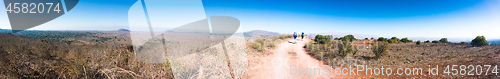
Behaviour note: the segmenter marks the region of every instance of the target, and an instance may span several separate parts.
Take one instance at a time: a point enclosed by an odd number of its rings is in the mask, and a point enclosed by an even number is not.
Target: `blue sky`
[[[202,0],[206,16],[232,16],[238,18],[241,23],[241,27],[240,32],[254,30],[265,30],[283,33],[290,33],[294,31],[298,32],[303,31],[307,33],[342,32],[354,33],[390,37],[395,36],[399,37],[422,38],[442,38],[440,37],[455,38],[458,40],[467,40],[479,35],[483,35],[490,39],[500,39],[500,8],[500,0]],[[41,30],[115,30],[121,28],[128,28],[128,10],[135,0],[81,0],[79,4],[71,11],[64,15],[52,21],[32,29]],[[0,12],[0,28],[10,28],[5,11]]]

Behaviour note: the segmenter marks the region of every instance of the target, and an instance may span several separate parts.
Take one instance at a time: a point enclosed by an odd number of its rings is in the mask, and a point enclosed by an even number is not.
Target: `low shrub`
[[[315,58],[320,59],[335,58],[336,55],[337,57],[337,53],[334,53],[335,43],[336,45],[337,41],[333,41],[328,43],[322,44],[317,43],[315,44],[311,42],[309,43],[305,46],[307,50],[306,51],[310,52],[311,56],[313,56]]]
[[[344,58],[348,55],[352,53],[354,55],[356,55],[358,51],[357,49],[353,48],[353,47],[349,42],[345,41],[344,41],[340,43],[338,43],[337,49],[338,47],[338,52],[341,57]]]
[[[258,51],[262,51],[263,49],[262,44],[258,43],[253,43],[252,46],[252,48]]]
[[[425,43],[430,43],[430,41],[428,40],[426,40]]]
[[[292,35],[282,35],[278,37],[275,38],[278,39],[283,39],[292,38],[294,36]]]
[[[416,44],[419,45],[421,44],[421,41],[417,41]]]
[[[433,40],[432,43],[439,43],[439,41],[437,40]]]
[[[387,55],[388,44],[387,43],[379,42],[380,43],[375,43],[371,44],[375,47],[372,47],[372,51],[375,55],[376,57],[374,58],[380,58],[386,55]]]

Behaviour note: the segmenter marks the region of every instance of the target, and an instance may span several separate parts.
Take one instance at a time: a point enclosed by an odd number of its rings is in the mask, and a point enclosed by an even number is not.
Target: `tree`
[[[347,35],[345,36],[340,38],[340,40],[345,41],[354,41],[356,38],[352,35]]]
[[[397,41],[401,41],[396,37],[392,37],[391,39],[397,42]]]
[[[396,43],[396,40],[394,39],[390,39],[386,42],[393,44],[391,43]]]
[[[418,45],[422,44],[421,43],[421,41],[420,40],[415,43]]]
[[[400,41],[405,43],[408,42],[413,42],[407,38],[402,38]]]
[[[368,40],[368,38],[365,38],[365,40]]]
[[[320,44],[324,44],[330,41],[332,37],[331,35],[324,35],[326,36],[321,35],[317,34],[319,35],[316,35],[314,40],[315,42]]]
[[[373,36],[372,38],[371,36],[370,40],[374,40]]]
[[[428,40],[426,40],[425,43],[430,43],[430,41]]]
[[[439,41],[439,42],[444,43],[448,43],[448,42],[447,38],[441,38]]]
[[[474,46],[479,46],[488,45],[488,43],[485,38],[484,36],[477,36],[476,38],[471,41],[471,44]]]
[[[387,41],[387,39],[388,38],[380,37],[376,40],[379,41]]]

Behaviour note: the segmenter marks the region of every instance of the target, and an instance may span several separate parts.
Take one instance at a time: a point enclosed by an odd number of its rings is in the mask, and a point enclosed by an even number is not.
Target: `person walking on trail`
[[[303,30],[301,36],[302,40],[301,38],[302,42],[304,38],[304,31]]]
[[[293,34],[295,44],[296,42],[297,33],[295,32]]]

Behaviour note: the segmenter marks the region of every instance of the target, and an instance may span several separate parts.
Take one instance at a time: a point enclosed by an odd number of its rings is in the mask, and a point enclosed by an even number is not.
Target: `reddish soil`
[[[297,79],[317,79],[342,78],[344,78],[336,75],[324,75],[318,72],[314,73],[314,69],[323,69],[321,68],[324,64],[320,61],[315,59],[308,54],[303,46],[311,40],[309,39],[304,39],[303,41],[297,40],[297,44],[290,43],[293,39],[289,39],[290,41],[286,41],[279,44],[275,49],[271,50],[269,55],[260,57],[258,56],[251,56],[249,62],[250,66],[248,71],[244,74],[242,78],[261,79],[288,79],[292,78]],[[310,74],[306,73],[307,70],[299,70],[302,69],[308,69],[306,68],[312,69]],[[327,72],[321,72],[324,73],[329,73]],[[299,71],[299,73],[296,72]]]

